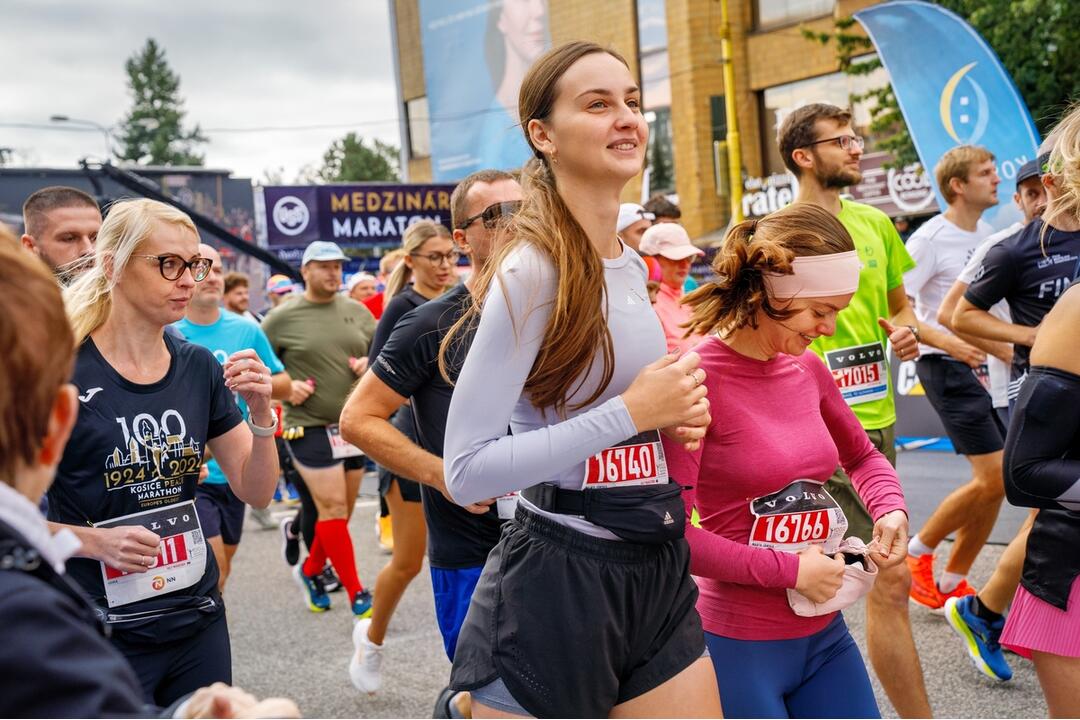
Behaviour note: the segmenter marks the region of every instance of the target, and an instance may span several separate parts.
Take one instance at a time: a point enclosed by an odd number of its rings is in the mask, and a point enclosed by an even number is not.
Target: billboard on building
[[[519,85],[532,62],[550,46],[547,0],[419,0],[420,25],[426,87],[430,119],[432,175],[437,182],[455,181],[481,168],[510,169],[519,167],[531,156],[516,117]]]
[[[419,220],[429,220],[450,226],[450,196],[455,185],[341,184],[314,186],[266,186],[259,188],[261,216],[265,218],[266,245],[284,261],[298,265],[304,248],[314,240],[336,241],[349,255],[362,258],[377,257],[376,249],[399,246],[406,227]]]

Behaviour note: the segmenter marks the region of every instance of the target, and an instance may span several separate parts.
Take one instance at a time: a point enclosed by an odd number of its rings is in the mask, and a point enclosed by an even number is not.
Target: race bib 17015
[[[843,397],[849,406],[886,398],[888,393],[888,376],[884,348],[880,341],[863,345],[844,348],[826,352],[826,362]]]
[[[144,573],[125,573],[102,562],[101,568],[108,607],[118,607],[192,586],[199,582],[205,571],[207,551],[194,501],[188,501],[100,522],[94,527],[105,528],[140,525],[160,536],[159,552],[153,564]]]
[[[796,553],[814,544],[822,545],[825,553],[830,555],[836,552],[846,532],[848,524],[844,512],[819,481],[801,479],[793,482],[778,492],[756,498],[750,502],[750,510],[754,517],[749,542],[751,546]]]

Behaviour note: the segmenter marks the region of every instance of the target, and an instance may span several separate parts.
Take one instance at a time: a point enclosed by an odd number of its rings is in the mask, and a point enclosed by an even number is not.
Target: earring
[[[551,154],[551,162],[556,165],[558,164],[557,151],[553,150]]]

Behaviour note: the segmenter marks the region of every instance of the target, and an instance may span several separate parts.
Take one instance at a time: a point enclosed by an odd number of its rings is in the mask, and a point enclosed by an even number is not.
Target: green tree
[[[399,181],[398,165],[399,151],[397,147],[374,138],[371,145],[355,133],[351,132],[340,139],[334,141],[324,154],[322,167],[317,171],[315,179],[322,182]]]
[[[196,151],[198,145],[208,142],[197,125],[192,129],[184,129],[183,124],[185,113],[179,90],[180,83],[179,76],[170,69],[163,50],[151,37],[142,49],[129,58],[125,64],[128,80],[128,87],[133,99],[132,108],[120,123],[120,136],[121,148],[117,154],[120,159],[147,165],[202,165],[205,157]]]
[[[920,161],[890,82],[881,87],[850,96],[850,103],[866,102],[871,119],[869,130],[877,139],[878,149],[891,153],[892,159],[885,167],[901,167]],[[838,63],[842,72],[854,76],[866,76],[883,66],[877,55],[865,57],[874,50],[872,42],[855,28],[857,22],[851,16],[835,19],[833,33],[817,32],[803,28],[802,33],[805,38],[823,44],[835,41]]]
[[[957,13],[984,37],[999,57],[1016,84],[1039,130],[1044,136],[1060,117],[1070,102],[1080,99],[1080,4],[1075,0],[933,0],[938,4]]]

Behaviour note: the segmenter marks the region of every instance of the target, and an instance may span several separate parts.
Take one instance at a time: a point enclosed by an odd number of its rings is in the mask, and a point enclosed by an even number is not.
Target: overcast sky
[[[70,131],[48,121],[51,115],[61,114],[112,126],[131,108],[123,63],[152,37],[163,47],[172,70],[179,75],[189,126],[197,122],[211,141],[202,147],[208,167],[232,169],[234,175],[262,179],[265,170],[283,168],[285,181],[292,181],[301,166],[318,163],[330,142],[350,131],[398,144],[397,106],[387,0],[184,0],[178,3],[146,0],[3,0],[0,22],[0,145],[13,149],[18,164],[72,168],[82,156],[103,157],[106,143],[100,131]],[[338,126],[324,129],[253,131],[266,126],[295,128],[314,125]],[[11,124],[41,124],[46,128],[11,128]]]

